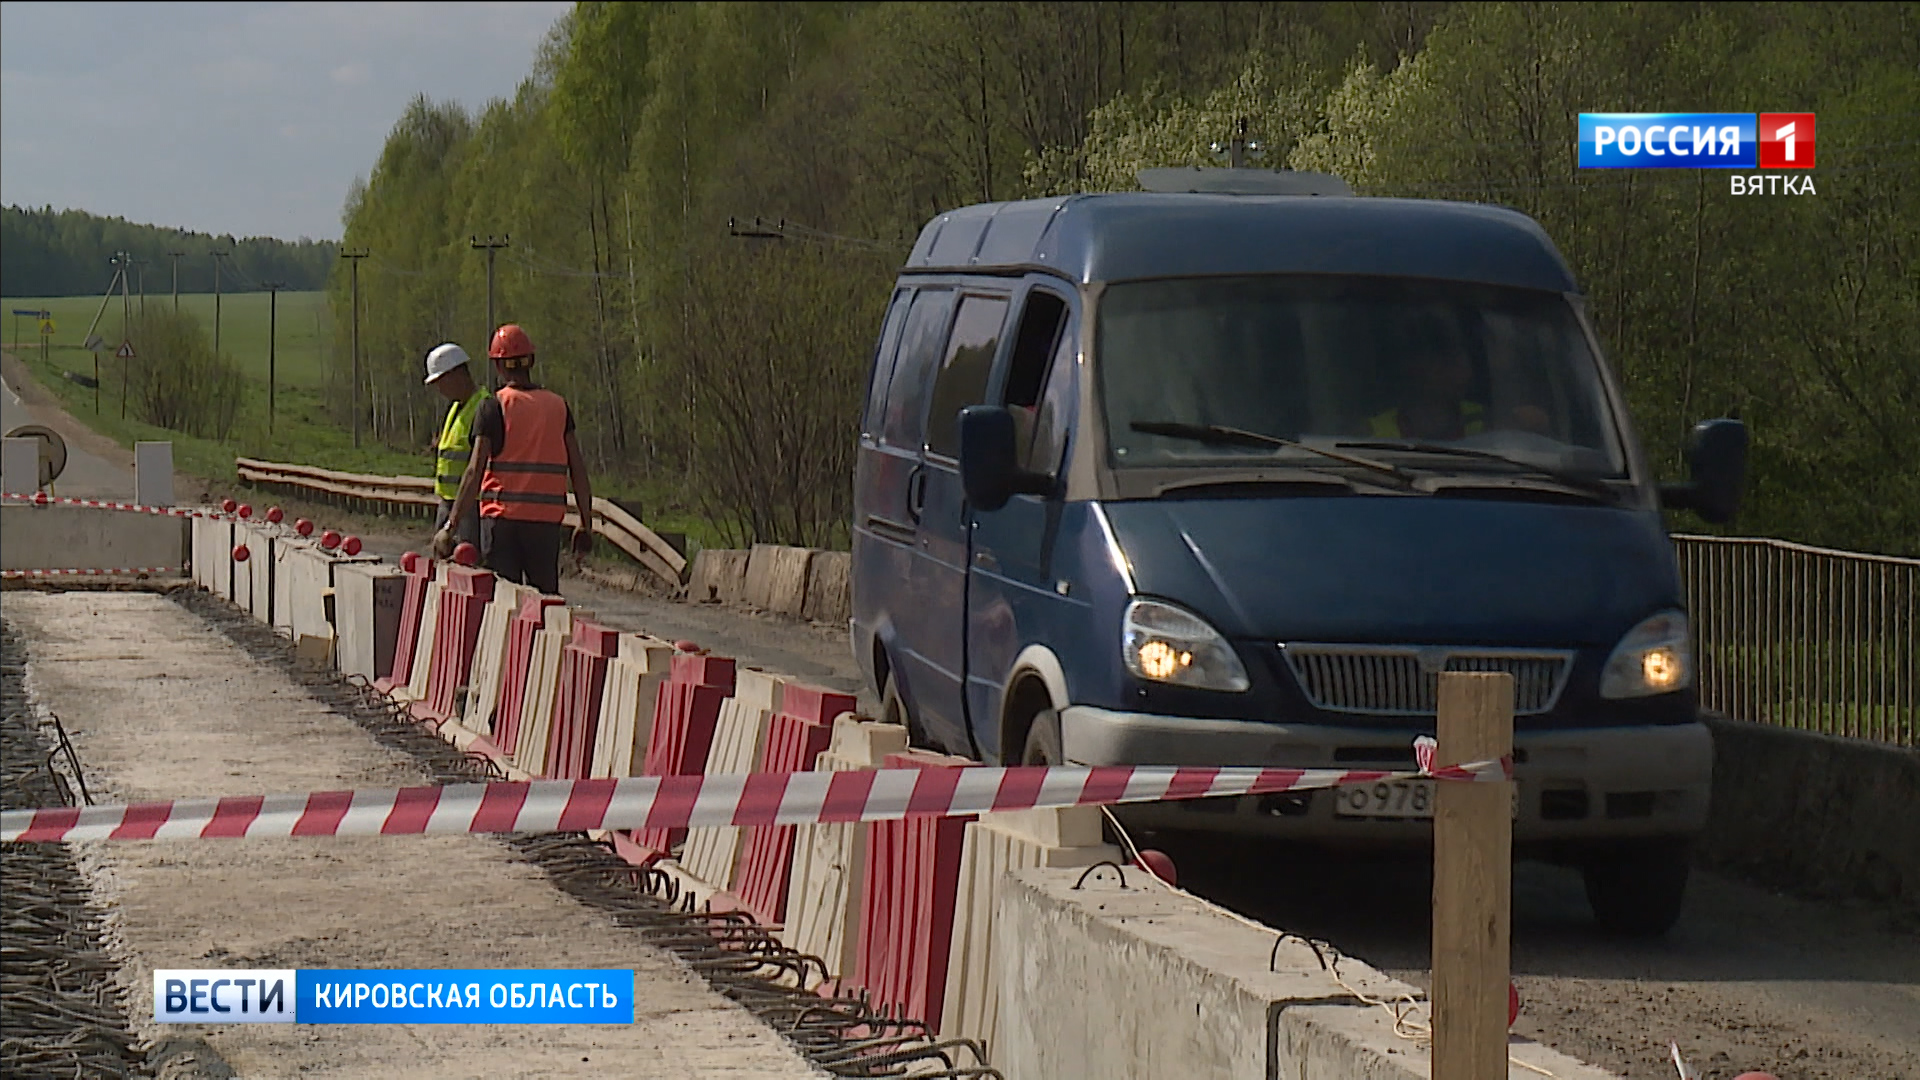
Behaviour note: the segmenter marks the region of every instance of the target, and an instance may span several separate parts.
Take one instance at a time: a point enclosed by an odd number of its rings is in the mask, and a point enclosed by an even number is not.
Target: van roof
[[[1579,290],[1569,269],[1541,227],[1523,213],[1485,205],[1407,199],[1152,193],[1114,193],[971,205],[938,216],[923,229],[903,270],[907,273],[935,272],[1012,273],[1041,270],[1084,283],[1190,276],[1269,273],[1354,274],[1435,278],[1563,292]]]

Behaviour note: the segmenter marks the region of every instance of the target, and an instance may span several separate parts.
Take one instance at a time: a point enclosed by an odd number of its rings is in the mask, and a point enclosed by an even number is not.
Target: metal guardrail
[[[310,466],[236,458],[236,472],[243,483],[285,489],[305,497],[355,502],[417,516],[432,517],[440,507],[431,477],[369,475],[334,471]],[[621,507],[607,499],[596,497],[593,502],[594,516],[593,531],[648,570],[663,583],[676,588],[683,583],[688,563],[683,555]],[[578,515],[570,508],[562,524],[578,526]]]
[[[1673,536],[1692,617],[1700,666],[1699,683],[1702,707],[1740,719],[1909,747],[1920,745],[1920,560],[1819,548],[1772,539]]]

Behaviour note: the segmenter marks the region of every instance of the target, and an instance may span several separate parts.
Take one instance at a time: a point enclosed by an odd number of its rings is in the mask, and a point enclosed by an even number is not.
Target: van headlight
[[[1601,697],[1613,699],[1649,696],[1681,690],[1694,684],[1694,667],[1688,618],[1680,611],[1667,611],[1648,617],[1624,635],[1611,654],[1602,673],[1599,690]]]
[[[1135,599],[1128,605],[1123,618],[1123,652],[1127,670],[1140,679],[1202,689],[1237,692],[1247,690],[1251,685],[1242,663],[1225,638],[1199,616],[1172,605],[1150,599]]]

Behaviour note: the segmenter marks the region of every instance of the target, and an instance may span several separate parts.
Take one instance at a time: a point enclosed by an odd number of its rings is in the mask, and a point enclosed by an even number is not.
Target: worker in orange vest
[[[574,419],[564,398],[533,383],[530,370],[535,358],[532,342],[521,326],[509,324],[497,328],[488,352],[505,385],[479,407],[472,434],[472,451],[449,520],[455,522],[478,500],[481,523],[481,561],[502,579],[531,586],[546,594],[559,594],[559,565],[569,480],[581,525],[572,532],[572,548],[581,555],[591,551],[592,494],[585,465],[576,440]],[[456,540],[452,530],[443,526],[432,541],[435,556],[450,556]]]

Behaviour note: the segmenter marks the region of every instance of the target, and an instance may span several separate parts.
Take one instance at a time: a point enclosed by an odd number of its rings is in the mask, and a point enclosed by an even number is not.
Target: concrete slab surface
[[[490,838],[465,836],[75,845],[108,911],[134,1018],[148,1038],[199,1033],[244,1077],[524,1077],[571,1076],[779,1078],[818,1076],[775,1033],[715,993],[677,961],[552,887],[541,872]],[[262,665],[183,608],[153,593],[19,593],[6,596],[5,617],[28,641],[30,688],[66,724],[97,797],[116,801],[394,786],[426,782],[413,762],[318,703],[275,666]],[[636,1024],[629,1026],[348,1026],[242,1025],[158,1030],[150,1024],[152,968],[202,966],[388,968],[411,967],[630,967],[636,971]]]

